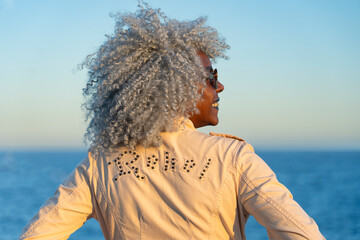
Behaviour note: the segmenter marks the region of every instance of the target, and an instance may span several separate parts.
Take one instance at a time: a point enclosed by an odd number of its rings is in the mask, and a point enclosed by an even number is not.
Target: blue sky
[[[221,81],[225,86],[225,90],[220,96],[220,124],[216,127],[207,127],[200,130],[229,133],[244,138],[258,149],[304,149],[343,150],[360,149],[360,1],[310,0],[299,1],[231,0],[216,1],[210,0],[184,0],[180,1],[148,0],[151,6],[162,9],[169,17],[185,20],[194,19],[200,16],[208,16],[208,24],[217,28],[220,34],[226,38],[231,47],[228,53],[230,61],[220,60],[213,65],[218,68]],[[81,63],[87,54],[94,52],[105,39],[105,34],[112,34],[114,21],[108,14],[120,11],[134,11],[137,4],[136,0],[70,1],[48,1],[0,0],[0,149],[73,149],[85,147],[82,140],[86,126],[81,109],[82,97],[81,92],[86,80],[86,71],[75,71],[77,64]]]

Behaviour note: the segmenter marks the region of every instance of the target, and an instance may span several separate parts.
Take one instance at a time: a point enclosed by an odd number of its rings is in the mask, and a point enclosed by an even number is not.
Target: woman
[[[225,88],[217,79],[217,69],[213,70],[210,60],[219,57],[227,58],[223,52],[229,47],[213,28],[206,26],[204,18],[186,22],[169,19],[161,12],[142,4],[135,14],[117,14],[115,31],[95,54],[89,56],[84,65],[90,69],[90,78],[83,94],[88,98],[85,106],[90,123],[86,135],[91,147],[88,155],[58,189],[54,196],[49,199],[25,228],[20,239],[66,239],[88,219],[93,217],[98,220],[106,239],[246,239],[244,229],[247,218],[251,215],[266,228],[270,239],[324,239],[315,223],[292,198],[291,193],[277,181],[274,173],[254,152],[251,146],[240,138],[221,134],[208,135],[198,132],[195,128],[218,123],[219,95]]]

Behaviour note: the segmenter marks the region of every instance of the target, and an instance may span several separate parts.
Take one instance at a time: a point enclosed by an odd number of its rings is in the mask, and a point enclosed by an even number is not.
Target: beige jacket
[[[54,196],[48,200],[25,228],[20,239],[66,239],[88,219],[93,217],[98,220],[106,239],[245,239],[245,224],[249,215],[253,215],[257,221],[266,228],[270,239],[324,239],[315,223],[292,198],[291,194],[283,185],[278,182],[274,173],[254,152],[251,146],[241,139],[225,135],[210,136],[197,131],[190,120],[185,120],[182,129],[175,133],[162,133],[163,145],[157,148],[146,148],[140,147],[133,151],[123,148],[102,154],[96,160],[90,156],[82,161],[74,171],[57,190]]]

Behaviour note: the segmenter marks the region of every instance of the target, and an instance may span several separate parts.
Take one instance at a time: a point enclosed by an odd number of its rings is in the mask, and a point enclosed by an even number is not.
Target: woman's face
[[[210,83],[209,80],[206,80],[206,86],[204,90],[203,89],[203,94],[201,98],[197,103],[197,107],[199,111],[199,113],[192,115],[190,118],[196,128],[197,128],[209,125],[217,125],[219,120],[218,119],[218,113],[219,109],[218,105],[219,99],[218,94],[224,90],[224,86],[219,82],[216,90]],[[204,68],[210,67],[212,66],[209,57],[203,52],[199,51],[198,54],[203,64]]]

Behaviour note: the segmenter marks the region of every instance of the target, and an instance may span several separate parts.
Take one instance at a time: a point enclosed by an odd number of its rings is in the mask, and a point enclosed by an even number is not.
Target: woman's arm
[[[250,144],[245,144],[240,150],[238,154],[238,174],[239,178],[238,195],[239,202],[249,214],[253,215],[258,222],[266,228],[269,238],[274,240],[289,239],[295,240],[296,239],[325,239],[320,232],[317,225],[313,219],[307,215],[303,209],[294,201],[292,196],[288,189],[277,180],[275,174],[261,158],[255,154]]]
[[[34,216],[23,230],[19,239],[68,239],[71,234],[82,226],[84,222],[93,216],[93,212],[91,188],[91,165],[88,157],[81,162],[67,179],[59,186],[54,195],[48,199],[40,209],[38,213]]]

